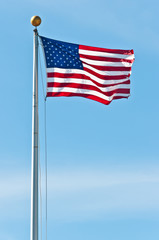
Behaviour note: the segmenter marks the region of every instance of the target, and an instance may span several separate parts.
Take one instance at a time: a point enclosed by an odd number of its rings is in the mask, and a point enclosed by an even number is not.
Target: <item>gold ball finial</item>
[[[36,27],[40,25],[41,23],[41,18],[38,16],[33,16],[31,19],[31,24]]]

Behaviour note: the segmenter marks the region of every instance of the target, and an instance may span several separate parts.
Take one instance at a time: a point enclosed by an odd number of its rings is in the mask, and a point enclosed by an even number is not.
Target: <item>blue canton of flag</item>
[[[53,67],[69,69],[83,69],[83,66],[79,56],[79,50],[78,52],[79,46],[80,45],[76,44],[68,43],[51,39],[50,38],[48,42],[45,37],[41,37],[45,53],[46,58],[46,62],[47,68],[53,68]]]

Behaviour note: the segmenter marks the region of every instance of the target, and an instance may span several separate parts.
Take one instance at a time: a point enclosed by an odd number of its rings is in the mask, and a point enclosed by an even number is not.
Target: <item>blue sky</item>
[[[32,104],[32,75],[33,29],[29,19],[34,15],[41,15],[42,23],[39,29],[39,34],[50,38],[93,46],[124,49],[135,49],[135,61],[133,65],[131,79],[131,97],[127,100],[123,99],[114,101],[108,106],[84,98],[51,98],[47,100],[47,131],[48,153],[48,239],[90,240],[128,240],[159,240],[159,139],[158,82],[159,50],[158,11],[159,5],[157,1],[136,0],[132,1],[120,0],[105,1],[75,0],[15,1],[7,0],[2,2],[0,11],[1,29],[1,87],[0,102],[1,114],[0,123],[1,127],[0,142],[1,149],[0,154],[0,240],[11,240],[30,239],[30,191]],[[45,74],[44,61],[40,50],[42,69],[42,77],[39,72],[39,100],[40,130],[40,158],[42,170],[42,205],[43,223],[42,234],[44,240],[45,232],[45,191],[44,182],[45,178],[44,163],[44,108],[41,79],[45,80]]]

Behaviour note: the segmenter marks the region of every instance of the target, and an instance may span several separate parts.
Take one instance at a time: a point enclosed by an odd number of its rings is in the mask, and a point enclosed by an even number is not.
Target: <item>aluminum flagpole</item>
[[[41,21],[40,17],[36,16],[35,16],[31,18],[31,22],[34,27],[35,25],[34,34],[34,40],[33,61],[33,92],[32,121],[32,160],[31,189],[31,219],[30,236],[30,240],[38,240],[38,193],[39,195],[38,186],[38,146],[39,132],[38,111],[38,35],[37,26],[39,26],[41,22]]]

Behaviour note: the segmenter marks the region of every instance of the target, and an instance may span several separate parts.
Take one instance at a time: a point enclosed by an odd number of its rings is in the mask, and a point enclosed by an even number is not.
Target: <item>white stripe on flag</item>
[[[123,79],[115,80],[116,79],[108,80],[104,80],[97,77],[92,74],[87,72],[83,70],[75,69],[70,69],[54,68],[47,68],[47,72],[50,73],[55,73],[70,74],[82,74],[84,77],[84,75],[89,77],[93,80],[101,84],[110,84],[123,83],[121,82],[126,81],[130,79],[127,77]],[[51,77],[47,78],[48,83],[49,82],[52,82],[53,78],[49,78]],[[68,76],[69,78],[69,75]]]
[[[79,54],[81,54],[93,56],[100,56],[105,57],[118,58],[122,59],[133,60],[134,58],[134,54],[129,55],[123,54],[119,54],[111,53],[103,52],[95,51],[85,50],[79,49]]]
[[[83,62],[87,63],[91,65],[102,66],[107,66],[122,67],[131,67],[132,65],[132,63],[125,62],[119,61],[121,62],[114,62],[102,61],[92,60],[80,57],[80,60]]]
[[[84,71],[81,69],[72,69],[58,68],[47,68],[47,72],[49,73],[54,72],[67,74],[65,73],[74,73],[83,74]]]
[[[65,82],[84,83],[82,82],[89,83],[91,86],[91,84],[95,86],[98,86],[93,82],[92,81],[92,80],[81,78],[82,79],[78,78],[69,78],[69,75],[66,79],[66,76],[65,78],[63,77],[59,78],[61,77],[53,77],[53,78],[51,77],[47,78],[47,82],[49,83],[50,82],[58,82],[62,83]],[[124,82],[129,80],[129,78],[125,78],[127,79],[115,80],[101,80],[99,82],[99,80],[95,82],[102,84],[103,85],[107,85],[120,84]]]
[[[114,76],[127,75],[131,73],[131,71],[101,71],[94,68],[86,64],[83,64],[83,66],[101,75]],[[81,69],[71,69],[55,68],[47,68],[47,72],[49,73],[54,72],[64,73],[67,74],[67,73],[69,74],[70,73],[85,74],[85,71]]]
[[[83,63],[83,66],[95,72],[96,73],[100,74],[101,75],[114,76],[127,75],[131,74],[131,71],[104,71],[98,70],[95,68],[89,65]]]
[[[130,88],[130,84],[119,84],[114,86],[104,87],[100,87],[95,84],[89,80],[77,79],[71,79],[67,78],[63,79],[65,78],[59,79],[61,78],[55,78],[53,82],[56,83],[69,83],[82,84],[83,86],[86,85],[94,86],[100,90],[104,92],[103,93],[109,92],[117,89],[128,89]]]

